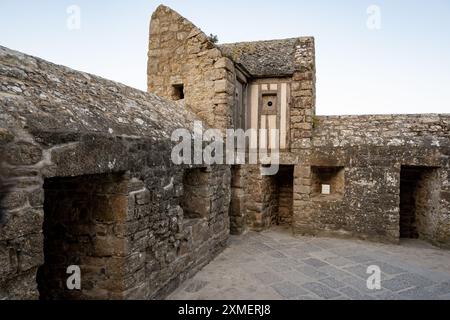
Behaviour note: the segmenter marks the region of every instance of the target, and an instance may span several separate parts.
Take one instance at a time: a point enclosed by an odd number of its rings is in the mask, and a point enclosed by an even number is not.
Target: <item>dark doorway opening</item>
[[[173,100],[178,101],[178,100],[182,100],[185,98],[184,89],[184,85],[182,84],[176,84],[178,85],[173,85],[172,90],[172,96]]]
[[[434,223],[434,217],[438,214],[439,198],[439,182],[437,169],[432,167],[404,166],[401,169],[400,202],[400,237],[408,239],[423,239],[427,240],[433,237]]]

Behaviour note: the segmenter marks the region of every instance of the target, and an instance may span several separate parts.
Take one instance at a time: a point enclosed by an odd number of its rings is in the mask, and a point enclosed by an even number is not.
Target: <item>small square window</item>
[[[262,96],[262,114],[267,115],[275,115],[277,114],[278,102],[277,93],[263,93]]]
[[[182,84],[177,84],[172,86],[173,89],[172,94],[172,99],[176,101],[185,99],[184,98],[184,85]]]

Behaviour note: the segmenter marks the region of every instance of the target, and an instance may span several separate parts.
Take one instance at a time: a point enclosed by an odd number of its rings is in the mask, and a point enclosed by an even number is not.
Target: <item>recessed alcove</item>
[[[343,197],[345,190],[345,168],[338,166],[313,166],[311,172],[312,170],[312,190],[311,194],[313,198],[320,199],[340,199]]]
[[[120,261],[124,253],[124,239],[117,236],[115,231],[122,227],[127,214],[128,196],[128,181],[123,174],[99,174],[65,178],[58,178],[44,179],[44,222],[43,226],[44,242],[44,263],[38,271],[37,280],[41,300],[64,300],[111,299],[120,297],[124,289],[121,277]],[[68,273],[69,266],[75,266],[81,270],[80,278],[81,290],[73,290],[67,286],[67,279],[72,275]]]

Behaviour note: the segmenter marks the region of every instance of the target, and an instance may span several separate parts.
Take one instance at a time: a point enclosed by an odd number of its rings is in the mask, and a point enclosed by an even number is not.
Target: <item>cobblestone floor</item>
[[[442,250],[422,242],[410,240],[402,242],[401,246],[373,243],[354,240],[346,240],[323,238],[294,237],[286,230],[277,228],[263,233],[250,233],[243,236],[231,237],[229,247],[219,256],[192,279],[183,284],[169,299],[176,300],[184,299],[193,300],[239,300],[243,299],[254,300],[272,300],[289,299],[300,300],[323,299],[340,300],[344,299],[369,300],[418,300],[443,299],[450,300],[450,251]],[[373,265],[379,266],[382,271],[382,289],[373,291],[367,289],[367,268]]]

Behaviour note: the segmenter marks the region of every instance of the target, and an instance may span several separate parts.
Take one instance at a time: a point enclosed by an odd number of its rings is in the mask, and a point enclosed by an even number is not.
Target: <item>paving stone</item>
[[[439,300],[443,300],[450,301],[450,294],[445,294],[447,295],[439,296],[438,298]]]
[[[374,260],[375,259],[365,255],[353,255],[355,256],[350,256],[346,257],[347,259],[357,263],[366,263]]]
[[[404,273],[408,272],[407,271],[401,268],[391,265],[390,264],[378,261],[373,261],[372,260],[371,265],[375,265],[381,268],[382,273],[385,273],[389,275],[396,275]]]
[[[367,286],[367,281],[366,279],[362,279],[358,277],[349,277],[344,279],[341,281],[349,286],[350,286],[355,288],[362,293],[370,295],[380,294],[382,291],[390,292],[390,291],[386,289],[374,290],[370,290]]]
[[[260,273],[254,274],[254,277],[260,281],[261,283],[269,285],[279,282],[283,281],[282,277],[281,277],[276,274],[272,272],[262,272],[264,273]]]
[[[244,251],[249,254],[251,255],[255,254],[259,255],[261,254],[265,254],[263,253],[267,252],[260,249],[253,244],[244,244],[242,249],[238,251]]]
[[[327,250],[331,248],[335,248],[339,246],[338,245],[333,243],[330,239],[314,239],[314,241],[312,241],[312,244],[321,248]]]
[[[283,297],[286,298],[290,298],[305,295],[309,294],[307,293],[309,292],[305,290],[295,284],[294,284],[290,282],[281,282],[283,283],[278,283],[271,286],[275,291]]]
[[[285,280],[301,286],[302,285],[304,284],[312,281],[312,278],[307,276],[299,271],[298,270],[294,270],[292,271],[286,272],[281,274],[283,278]]]
[[[302,260],[305,264],[310,265],[314,267],[322,267],[328,265],[328,264],[318,259],[311,258],[309,259]]]
[[[320,299],[347,300],[355,299],[400,300],[431,299],[450,300],[450,273],[445,272],[450,264],[450,252],[417,248],[359,242],[353,246],[351,241],[336,239],[320,239],[320,246],[315,243],[316,238],[291,238],[299,243],[293,247],[282,249],[293,244],[286,235],[277,236],[277,231],[270,231],[259,234],[250,232],[242,238],[242,242],[235,241],[226,251],[200,271],[194,279],[187,282],[169,297],[169,299],[236,299],[301,300]],[[382,290],[368,290],[367,285],[367,266],[378,265],[382,270]],[[326,250],[326,241],[331,241],[336,246]],[[326,263],[323,267],[314,267],[316,260]],[[274,258],[270,254],[278,256],[278,252],[286,257]],[[369,260],[363,257],[377,257],[367,262],[356,262]],[[382,256],[383,250],[390,254]],[[185,292],[186,287],[193,293]],[[351,256],[353,260],[346,259]]]
[[[300,250],[301,249],[296,248],[294,249],[290,249],[285,251],[285,254],[294,258],[301,259],[311,258],[310,254]]]
[[[353,300],[375,300],[375,297],[372,297],[368,295],[366,295],[351,287],[344,287],[346,288],[342,288],[338,291],[344,294]]]
[[[340,256],[346,257],[355,255],[356,249],[352,247],[340,247],[336,248],[332,248],[328,250]]]
[[[374,296],[376,299],[377,300],[389,301],[404,300],[397,294],[386,290],[384,291],[383,291],[374,295]]]
[[[265,252],[272,251],[276,250],[269,246],[260,242],[254,242],[248,245],[252,248]]]
[[[382,281],[382,286],[392,291],[396,292],[415,287],[425,287],[429,286],[433,284],[433,282],[425,278],[418,275],[407,273],[409,274],[403,274],[395,277],[389,280]]]
[[[332,299],[335,301],[337,301],[346,300],[344,301],[353,300],[347,296],[343,295],[342,296],[335,298]]]
[[[294,270],[294,267],[285,263],[277,261],[269,263],[269,267],[276,272],[286,272]]]
[[[230,236],[230,238],[228,240],[228,245],[231,246],[239,246],[243,244],[244,242],[243,238],[236,236]]]
[[[313,279],[317,279],[317,280],[329,277],[329,275],[323,272],[318,271],[317,269],[310,266],[299,266],[301,267],[297,267],[296,269],[307,276]]]
[[[407,300],[436,300],[437,298],[436,296],[427,290],[423,288],[414,288],[398,293],[398,294],[402,299]]]
[[[450,272],[444,272],[431,270],[427,268],[421,267],[416,266],[418,265],[406,265],[402,267],[409,272],[407,273],[413,273],[419,275],[437,283],[441,283],[450,281]],[[450,266],[450,261],[449,264]]]
[[[294,268],[300,266],[304,266],[305,264],[303,262],[296,259],[290,258],[286,258],[288,259],[283,260],[283,264],[284,263]]]
[[[429,288],[429,291],[435,295],[440,296],[450,294],[450,282],[445,282]]]
[[[290,300],[302,301],[306,301],[317,300],[317,298],[312,296],[300,296],[296,297]]]
[[[354,262],[345,258],[337,256],[338,257],[332,257],[324,258],[324,261],[328,263],[329,264],[340,267],[352,265],[354,264]]]
[[[299,242],[296,238],[291,236],[290,234],[289,237],[282,239],[279,240],[279,243],[291,245],[293,245],[297,246],[299,243]]]
[[[267,264],[252,262],[248,263],[240,263],[239,267],[241,268],[245,271],[250,274],[253,274],[267,272],[273,271]]]
[[[319,268],[320,271],[325,273],[335,278],[340,279],[342,279],[351,276],[351,273],[347,272],[343,270],[330,265],[329,265],[327,266],[326,266]]]
[[[318,282],[320,282],[330,287],[330,288],[337,289],[344,287],[345,287],[345,284],[341,282],[334,278],[324,278],[326,279],[322,279]]]
[[[358,265],[349,267],[345,267],[344,270],[360,278],[367,280],[367,279],[372,275],[367,273],[368,267],[372,265],[373,264],[370,264],[366,265]]]
[[[320,251],[312,252],[309,253],[312,258],[318,259],[324,261],[325,261],[326,258],[335,258],[340,257],[334,253],[330,251],[324,250]]]
[[[432,285],[435,284],[434,282],[422,276],[416,274],[412,274],[408,273],[409,274],[402,274],[396,277],[398,279],[402,279],[406,281],[408,281],[415,286],[420,287],[427,287]]]
[[[316,252],[324,250],[323,249],[317,246],[310,244],[306,243],[295,247],[303,252],[308,253]]]
[[[331,299],[339,297],[341,294],[334,290],[320,283],[314,282],[310,282],[312,283],[307,283],[302,286],[304,288],[312,292],[318,296],[323,298],[326,299]]]
[[[287,250],[295,248],[298,244],[292,244],[278,243],[274,243],[269,245],[270,247],[276,250]]]
[[[272,251],[268,253],[269,256],[273,258],[280,259],[287,259],[287,256],[282,253],[279,251]]]

